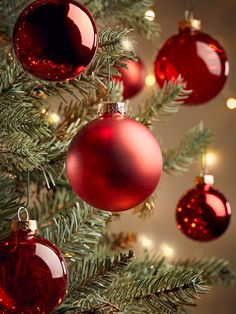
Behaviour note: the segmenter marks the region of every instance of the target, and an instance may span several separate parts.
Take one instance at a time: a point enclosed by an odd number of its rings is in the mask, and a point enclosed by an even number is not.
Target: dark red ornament
[[[229,203],[222,193],[216,190],[212,187],[212,183],[208,183],[205,176],[199,180],[194,188],[189,190],[180,200],[177,206],[176,217],[178,228],[191,239],[204,242],[216,239],[224,233],[229,224],[231,216],[231,208]]]
[[[196,20],[188,20],[180,22],[179,34],[175,35],[167,40],[161,48],[156,58],[155,65],[155,71],[156,79],[161,88],[163,87],[165,80],[176,80],[179,75],[182,76],[187,84],[187,89],[192,90],[191,95],[185,100],[185,104],[192,105],[198,105],[209,101],[219,93],[223,87],[229,74],[229,66],[227,56],[224,50],[217,41],[210,36],[200,31],[200,21]]]
[[[34,225],[35,221],[13,221],[13,230],[10,236],[0,242],[0,313],[8,314],[12,313],[19,314],[48,314],[61,303],[66,293],[67,287],[67,267],[64,259],[57,247],[45,239],[36,235],[34,228],[31,228],[32,224]]]
[[[140,58],[138,58],[138,61],[135,61],[129,60],[125,62],[128,68],[120,68],[118,69],[121,74],[121,76],[116,76],[113,78],[117,81],[119,81],[123,82],[124,89],[123,94],[123,98],[125,99],[129,99],[135,96],[139,93],[140,93],[144,86],[145,85],[146,71],[144,64]]]
[[[89,64],[95,55],[98,43],[96,26],[92,16],[85,7],[74,0],[37,0],[27,6],[20,15],[14,27],[13,38],[14,49],[17,57],[25,70],[42,79],[52,81],[61,81],[72,78],[80,74]]]
[[[142,124],[124,115],[124,104],[114,103],[105,103],[100,109],[100,117],[90,122],[78,132],[70,144],[67,156],[66,165],[67,177],[74,191],[80,198],[96,208],[112,211],[123,211],[132,208],[145,201],[155,190],[159,181],[162,171],[162,154],[158,142],[150,131]]]

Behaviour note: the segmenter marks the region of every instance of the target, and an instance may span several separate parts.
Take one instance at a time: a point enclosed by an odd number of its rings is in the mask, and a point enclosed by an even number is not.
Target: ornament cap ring
[[[105,114],[112,114],[119,113],[123,115],[125,115],[127,112],[127,108],[125,103],[119,102],[106,102],[98,105],[98,115],[101,116]]]
[[[35,220],[29,220],[29,213],[26,207],[22,206],[18,208],[18,220],[14,219],[10,222],[10,228],[13,232],[17,232],[19,230],[34,232],[38,231],[37,230],[37,221]],[[26,219],[22,219],[22,214],[25,213],[26,215]]]

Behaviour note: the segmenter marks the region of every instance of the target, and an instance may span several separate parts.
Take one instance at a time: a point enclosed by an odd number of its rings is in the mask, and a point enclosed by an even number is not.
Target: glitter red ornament
[[[192,105],[198,105],[211,100],[221,91],[225,83],[229,73],[229,66],[227,57],[225,52],[221,45],[213,38],[207,34],[200,31],[200,21],[191,17],[179,23],[179,34],[175,35],[167,40],[161,48],[156,58],[155,65],[155,71],[156,79],[161,88],[164,84],[165,80],[176,80],[180,74],[184,79],[187,85],[187,89],[192,90],[192,92],[189,97],[185,100],[185,104]]]
[[[0,242],[0,312],[6,314],[14,313],[29,314],[48,314],[61,303],[66,293],[67,287],[67,267],[64,259],[57,247],[45,239],[36,234],[36,222],[31,220],[25,221],[12,220],[12,234]]]
[[[205,242],[216,239],[224,233],[229,224],[231,216],[231,208],[229,203],[223,194],[212,187],[213,182],[212,180],[213,176],[205,175],[205,176],[197,178],[196,186],[188,191],[180,200],[177,206],[176,217],[178,227],[185,235],[194,240]]]
[[[76,1],[72,0],[60,1],[62,0],[37,0],[27,6],[20,15],[15,25],[13,35],[13,44],[16,55],[25,70],[38,77],[45,80],[56,81],[61,81],[75,77],[85,70],[95,55],[98,43],[96,26],[92,16],[87,9]]]
[[[114,79],[119,82],[120,81],[122,82],[124,87],[123,96],[124,99],[129,99],[135,96],[140,93],[143,88],[145,84],[146,73],[146,69],[144,64],[140,57],[139,56],[138,61],[127,60],[125,63],[127,66],[127,68],[119,68],[118,70],[121,74],[121,76],[115,76]]]
[[[96,208],[112,211],[123,211],[132,208],[145,201],[154,191],[159,181],[162,171],[162,155],[158,142],[150,131],[142,124],[125,116],[125,105],[122,103],[105,103],[100,108],[100,117],[90,122],[78,132],[71,143],[67,154],[66,167],[67,177],[74,191],[80,198]]]

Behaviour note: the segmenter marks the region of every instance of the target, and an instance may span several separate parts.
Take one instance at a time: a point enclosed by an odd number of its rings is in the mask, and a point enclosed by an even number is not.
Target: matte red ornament
[[[24,230],[21,229],[13,231],[10,236],[0,242],[0,313],[8,314],[12,313],[19,314],[48,314],[61,303],[66,293],[67,287],[67,267],[64,259],[57,247],[45,239],[36,235],[35,231],[30,230],[24,227]]]
[[[75,77],[85,70],[92,60],[95,55],[98,43],[96,26],[92,16],[85,7],[74,0],[37,0],[27,6],[20,15],[15,25],[13,35],[13,44],[16,55],[25,70],[42,79],[52,81],[61,81]]]
[[[183,77],[187,85],[187,89],[192,91],[189,97],[185,100],[185,104],[192,105],[199,105],[209,101],[215,97],[222,89],[225,83],[229,73],[229,66],[227,57],[225,51],[215,39],[208,35],[192,27],[185,21],[184,27],[180,27],[179,34],[175,35],[167,40],[158,52],[155,63],[155,71],[156,79],[160,87],[163,87],[165,80],[176,80],[179,75]]]
[[[178,227],[185,235],[194,240],[205,242],[216,239],[224,233],[229,224],[231,216],[231,208],[229,203],[222,193],[213,188],[211,184],[202,182],[198,182],[194,188],[189,190],[180,200],[177,206],[176,217]]]
[[[121,76],[115,76],[114,78],[115,80],[123,82],[124,87],[123,96],[124,99],[129,99],[135,96],[140,93],[144,86],[145,85],[146,71],[144,64],[140,58],[138,58],[138,61],[134,61],[130,60],[124,62],[127,66],[129,68],[120,68],[118,69],[121,74]]]
[[[162,154],[158,142],[151,132],[142,124],[134,120],[127,117],[123,114],[124,104],[118,104],[106,103],[100,108],[101,116],[90,122],[78,132],[70,144],[67,156],[66,165],[67,177],[73,189],[78,196],[89,204],[100,209],[112,211],[123,211],[132,208],[145,201],[155,190],[159,181],[162,171]]]

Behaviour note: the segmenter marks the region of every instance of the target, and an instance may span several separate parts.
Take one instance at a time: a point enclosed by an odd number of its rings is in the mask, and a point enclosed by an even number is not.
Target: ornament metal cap
[[[29,214],[26,208],[24,207],[20,207],[18,210],[18,220],[14,219],[10,222],[10,227],[11,231],[17,232],[19,230],[27,231],[29,230],[32,232],[36,232],[37,230],[37,221],[35,220],[29,220]],[[22,220],[21,217],[21,215],[23,211],[24,211],[26,215],[26,219]]]
[[[105,114],[112,114],[119,113],[123,115],[125,115],[127,112],[127,108],[125,103],[113,102],[106,102],[98,105],[98,115],[101,116]]]
[[[206,184],[212,186],[214,183],[214,176],[212,175],[204,174],[206,175],[201,175],[196,177],[196,181],[195,179],[196,184],[203,183],[201,184]]]
[[[194,30],[200,31],[201,29],[202,23],[201,25],[201,20],[195,19],[193,16],[193,11],[191,10],[186,10],[185,13],[185,19],[180,21],[178,25],[180,30],[184,30],[188,28]]]

